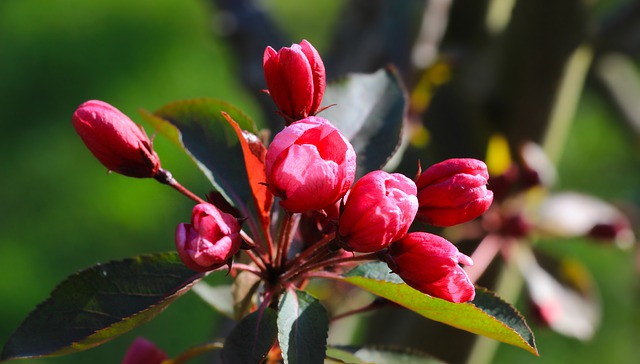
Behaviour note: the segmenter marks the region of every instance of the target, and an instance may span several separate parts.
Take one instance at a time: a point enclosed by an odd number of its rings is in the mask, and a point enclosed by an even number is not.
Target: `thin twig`
[[[282,266],[284,261],[286,261],[287,250],[288,250],[290,243],[290,229],[292,224],[292,220],[293,214],[285,211],[284,220],[280,230],[280,234],[278,238],[278,245],[276,248],[276,258],[274,262],[275,266]]]
[[[260,277],[261,278],[263,278],[263,271],[260,270],[255,267],[246,264],[240,263],[233,263],[232,268],[233,269],[235,269],[249,272],[254,274]]]
[[[287,269],[296,265],[308,259],[314,253],[322,248],[326,248],[330,242],[334,240],[336,235],[335,233],[331,233],[304,250],[298,255],[293,259],[287,263],[285,268]]]
[[[180,184],[172,175],[169,171],[163,169],[159,169],[155,176],[153,178],[159,182],[168,185],[192,200],[197,203],[205,203],[207,202]]]

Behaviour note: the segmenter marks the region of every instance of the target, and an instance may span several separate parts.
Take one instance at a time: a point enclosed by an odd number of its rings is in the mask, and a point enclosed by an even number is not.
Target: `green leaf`
[[[386,264],[381,262],[376,262],[359,266],[341,278],[336,278],[364,289],[376,295],[392,301],[425,317],[451,326],[522,348],[538,356],[533,334],[522,316],[517,310],[488,290],[481,288],[476,288],[476,297],[472,302],[458,304],[430,296],[420,292],[401,282],[401,278],[391,272]]]
[[[257,275],[246,271],[240,271],[235,278],[232,284],[232,292],[234,320],[239,321],[250,313],[251,308],[255,303],[255,294],[260,286],[262,281]]]
[[[191,347],[172,359],[163,361],[162,364],[181,364],[186,363],[195,358],[204,354],[219,350],[223,348],[224,344],[218,340],[209,342]]]
[[[218,312],[230,318],[234,319],[233,298],[231,293],[232,287],[231,285],[220,285],[212,286],[202,280],[193,286],[192,291],[198,295],[203,300]]]
[[[329,346],[327,347],[326,356],[327,360],[325,362],[331,363],[352,364],[368,364],[353,354],[356,350],[350,350],[345,348],[341,348]]]
[[[279,304],[278,321],[278,338],[285,363],[290,364],[299,364],[324,363],[328,331],[328,318],[326,310],[318,300],[304,291],[289,289],[283,296]]]
[[[261,363],[275,342],[277,335],[276,312],[267,307],[264,311],[256,311],[242,319],[231,332],[227,338],[221,353],[223,363],[233,364],[234,363]]]
[[[177,253],[160,253],[97,265],[70,276],[54,290],[49,298],[38,306],[24,321],[7,342],[2,353],[2,360],[63,355],[89,349],[116,337],[152,319],[162,311],[174,300],[189,290],[195,281],[199,280],[204,274],[189,270],[179,259]]]
[[[403,124],[407,108],[407,99],[405,89],[396,70],[392,68],[386,68],[371,74],[351,74],[342,79],[327,86],[323,100],[323,106],[336,104],[323,111],[318,115],[331,121],[351,142],[357,154],[357,177],[361,176],[371,171],[379,169],[384,166],[400,144]]]
[[[205,98],[173,102],[164,106],[152,114],[141,112],[144,119],[156,127],[158,131],[183,148],[227,201],[240,210],[245,216],[249,216],[246,204],[252,201],[252,190],[249,183],[242,147],[235,130],[220,112],[226,112],[238,125],[241,129],[256,134],[256,127],[253,121],[238,109],[227,103],[219,100]]]
[[[371,363],[380,364],[444,364],[443,361],[436,359],[429,355],[413,349],[393,347],[389,348],[385,347],[365,347],[361,348],[345,347],[330,347],[327,351],[327,357],[337,363],[354,364],[367,364]]]

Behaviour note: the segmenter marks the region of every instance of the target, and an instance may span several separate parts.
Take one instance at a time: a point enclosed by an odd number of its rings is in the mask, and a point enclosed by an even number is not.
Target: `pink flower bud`
[[[102,101],[92,100],[84,103],[78,107],[73,116],[72,121],[76,131],[92,154],[105,166],[110,170],[127,176],[141,178],[153,177],[160,168],[160,160],[153,149],[152,144],[143,129],[116,108]]]
[[[445,239],[439,236],[423,232],[414,232],[406,235],[401,239],[390,246],[388,261],[390,268],[404,280],[410,286],[424,293],[456,303],[471,301],[475,295],[474,287],[466,273],[457,263],[462,263],[468,265],[473,265],[471,258],[459,252],[455,246]]]
[[[218,268],[226,264],[241,247],[240,225],[235,217],[221,211],[213,205],[208,203],[203,203],[195,206],[192,212],[191,224],[182,223],[177,226],[175,236],[175,241],[178,253],[184,264],[194,270],[203,272]]]
[[[344,210],[339,219],[339,232],[341,240],[346,243],[346,249],[364,253],[377,251],[387,247],[390,243],[403,237],[407,232],[416,215],[418,205],[416,185],[412,180],[398,173],[391,174],[380,170],[369,173],[358,180],[349,193],[347,199]]]
[[[269,93],[282,114],[294,121],[315,115],[321,103],[326,84],[326,78],[324,65],[316,49],[305,39],[299,44],[294,44],[290,47],[285,47],[276,52],[271,46],[265,49],[263,60],[264,73]]]
[[[490,206],[493,200],[493,192],[486,188],[489,176],[485,163],[475,159],[450,159],[431,166],[420,175],[416,183],[418,190],[418,199],[419,203],[418,218],[432,225],[445,227],[458,224],[472,220],[484,213]]]
[[[144,338],[138,336],[129,348],[121,364],[160,364],[167,359],[166,353],[158,348],[151,342]]]
[[[321,209],[334,203],[344,196],[355,178],[356,162],[355,151],[347,139],[328,120],[318,117],[309,117],[293,123],[277,134],[267,150],[265,165],[266,177],[271,192],[282,199],[279,204],[289,212],[304,212]]]

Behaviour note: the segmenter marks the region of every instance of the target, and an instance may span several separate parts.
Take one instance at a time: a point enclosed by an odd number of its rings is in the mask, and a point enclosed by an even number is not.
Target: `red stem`
[[[268,253],[266,256],[266,260],[270,262],[273,257],[273,240],[268,226],[263,226],[263,230],[265,235]],[[265,260],[262,256],[261,259]]]
[[[276,258],[274,262],[275,266],[282,266],[286,260],[287,252],[289,248],[291,241],[290,235],[293,218],[293,213],[285,212],[284,220],[281,227],[278,245],[277,247]]]
[[[335,233],[331,233],[301,252],[300,254],[286,264],[286,270],[287,270],[304,261],[311,256],[316,252],[323,248],[327,247],[331,241],[335,239]]]
[[[266,264],[263,259],[261,255],[256,256],[254,253],[249,250],[244,250],[247,255],[256,265],[262,272],[266,272],[267,271]]]
[[[500,250],[500,249],[504,244],[504,239],[494,234],[491,234],[486,236],[479,244],[471,256],[471,258],[474,264],[470,266],[465,266],[464,269],[472,283],[475,283],[485,271]]]
[[[159,182],[170,186],[187,197],[194,201],[198,203],[205,203],[207,202],[180,184],[172,175],[169,171],[163,169],[159,169],[154,178]]]
[[[241,270],[249,272],[254,274],[261,278],[263,278],[263,272],[256,268],[252,266],[246,264],[240,263],[233,263],[232,268],[233,269]]]

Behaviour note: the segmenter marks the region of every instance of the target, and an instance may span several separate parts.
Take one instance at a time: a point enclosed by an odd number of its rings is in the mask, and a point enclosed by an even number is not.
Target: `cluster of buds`
[[[278,200],[283,213],[273,214],[281,219],[278,239],[272,239],[270,227],[255,241],[242,230],[238,219],[212,203],[202,200],[182,187],[163,169],[145,133],[126,116],[105,102],[91,101],[80,106],[73,118],[74,126],[92,153],[110,170],[132,177],[152,177],[179,190],[198,202],[192,212],[191,223],[178,224],[175,236],[176,248],[183,263],[195,271],[210,271],[227,265],[255,273],[267,282],[274,296],[285,287],[304,281],[314,270],[368,260],[382,260],[410,286],[424,293],[453,302],[465,302],[474,299],[475,289],[459,263],[471,266],[472,260],[442,237],[424,232],[408,232],[416,219],[438,226],[450,226],[472,220],[487,210],[494,196],[487,188],[488,173],[484,162],[472,159],[452,159],[433,165],[413,180],[401,174],[379,170],[368,173],[356,181],[356,153],[350,142],[330,121],[316,115],[321,109],[326,77],[323,62],[315,49],[307,40],[276,51],[270,47],[265,50],[263,62],[268,92],[285,120],[285,128],[277,133],[267,149],[264,165],[266,180],[262,182]],[[292,231],[308,214],[324,219],[314,241],[303,241],[306,234]],[[242,247],[253,261],[251,265],[232,261]]]

